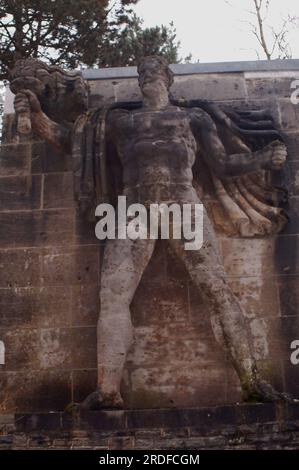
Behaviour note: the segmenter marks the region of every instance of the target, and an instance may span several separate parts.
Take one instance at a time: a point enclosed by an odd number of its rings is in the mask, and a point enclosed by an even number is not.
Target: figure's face
[[[139,85],[142,93],[144,97],[150,98],[162,94],[168,94],[168,87],[167,89],[168,77],[162,69],[160,64],[157,61],[153,60],[151,61],[147,61],[139,71]]]

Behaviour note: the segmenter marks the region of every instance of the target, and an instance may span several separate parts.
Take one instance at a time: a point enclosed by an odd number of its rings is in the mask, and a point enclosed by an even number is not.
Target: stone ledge
[[[273,449],[299,449],[299,406],[287,405],[261,404],[243,405],[221,406],[206,408],[143,410],[103,411],[68,414],[63,412],[4,415],[0,416],[0,449],[80,449],[103,450],[147,450],[172,449],[179,450],[232,449],[236,450]]]
[[[174,428],[196,427],[206,431],[229,425],[248,425],[279,421],[293,421],[299,420],[299,405],[278,405],[270,404],[249,404],[221,406],[205,408],[175,409],[116,410],[106,410],[68,414],[63,412],[43,413],[29,413],[10,415],[10,424],[14,423],[17,431],[26,432],[41,430],[68,430],[72,429],[116,431],[120,430],[141,429]],[[6,419],[4,414],[0,419],[0,425]]]

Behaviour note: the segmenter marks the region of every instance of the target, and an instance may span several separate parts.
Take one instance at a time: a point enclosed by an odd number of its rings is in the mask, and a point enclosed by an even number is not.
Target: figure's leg
[[[170,240],[170,244],[173,250],[183,261],[191,278],[200,291],[203,297],[209,306],[211,311],[222,331],[223,341],[240,380],[245,400],[273,401],[284,397],[277,392],[259,376],[253,353],[252,337],[248,327],[240,304],[227,283],[226,277],[218,248],[217,240],[212,225],[205,211],[204,213],[204,241],[201,250],[188,251],[184,249],[184,240]]]
[[[128,351],[133,341],[133,328],[131,320],[130,305],[143,273],[151,257],[156,240],[141,240],[131,241],[130,239],[122,240],[108,240],[105,249],[101,277],[100,302],[100,313],[97,332],[98,350],[97,356],[98,370],[98,391],[88,397],[83,404],[83,408],[122,408],[123,402],[120,393],[120,386],[124,367]]]

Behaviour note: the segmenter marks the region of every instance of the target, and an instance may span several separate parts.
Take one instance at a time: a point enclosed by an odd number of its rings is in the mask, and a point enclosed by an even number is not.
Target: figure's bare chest
[[[190,120],[188,114],[176,108],[171,108],[169,109],[156,111],[146,110],[138,110],[123,114],[117,118],[116,123],[119,135],[133,139],[139,140],[140,137],[157,138],[165,138],[166,140],[175,136],[178,137],[187,135],[191,133]]]

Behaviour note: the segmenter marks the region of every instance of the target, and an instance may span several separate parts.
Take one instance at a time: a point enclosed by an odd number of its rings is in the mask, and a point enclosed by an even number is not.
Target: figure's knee
[[[100,291],[100,307],[101,311],[112,310],[118,310],[130,308],[129,307],[131,299],[127,290],[125,289],[113,289],[107,286],[103,286]]]
[[[218,311],[217,306],[222,311],[230,306],[240,305],[225,277],[226,276],[211,276],[207,275],[205,276],[194,276],[193,279],[200,293],[205,300]]]
[[[120,293],[116,293],[108,289],[101,289],[100,298],[100,312],[98,321],[98,325],[99,329],[103,332],[109,332],[109,334],[115,334],[116,331],[121,330],[131,337],[133,329],[130,310],[129,308],[130,302],[128,298]]]

